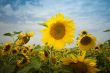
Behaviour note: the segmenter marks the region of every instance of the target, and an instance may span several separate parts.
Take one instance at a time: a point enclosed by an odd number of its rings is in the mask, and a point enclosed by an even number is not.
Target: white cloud
[[[69,0],[72,2],[69,4],[65,3],[70,1],[65,0],[63,1],[56,0],[58,1],[52,0],[42,0],[41,3],[44,6],[38,6],[32,5],[28,2],[26,2],[26,5],[22,6],[17,10],[16,11],[12,9],[10,5],[9,4],[7,5],[3,8],[2,7],[2,11],[4,11],[6,15],[10,16],[14,16],[20,19],[21,20],[17,20],[19,21],[15,23],[17,24],[10,24],[0,23],[0,33],[3,33],[9,31],[21,30],[25,31],[29,31],[33,30],[37,33],[36,34],[34,38],[35,39],[37,38],[39,40],[41,36],[41,33],[40,35],[39,31],[42,27],[37,24],[40,23],[41,23],[57,13],[60,12],[64,13],[65,15],[70,17],[71,18],[75,20],[76,26],[77,28],[76,33],[77,31],[76,35],[81,29],[86,29],[93,33],[94,33],[95,37],[96,35],[100,41],[105,41],[103,40],[109,39],[109,35],[104,33],[106,35],[100,36],[102,32],[99,31],[103,31],[101,30],[108,28],[110,23],[105,20],[107,19],[106,16],[100,16],[106,14],[109,12],[110,12],[110,10],[109,8],[107,13],[107,10],[105,13],[106,8],[103,5],[105,4],[101,3],[97,2],[99,1],[93,1],[93,3],[90,2],[90,0],[85,1],[77,0],[79,1],[75,0],[76,1]],[[107,26],[102,26],[105,24]],[[30,42],[35,42],[34,40]],[[3,29],[6,28],[6,30]],[[99,6],[101,7],[96,7]],[[105,38],[107,39],[102,39]]]

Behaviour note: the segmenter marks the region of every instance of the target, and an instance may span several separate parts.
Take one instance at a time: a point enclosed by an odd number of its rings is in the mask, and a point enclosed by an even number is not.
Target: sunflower
[[[35,44],[31,44],[33,45],[29,44],[25,47],[27,47],[30,53],[32,53],[33,50],[35,46]]]
[[[48,53],[45,51],[41,50],[38,52],[38,56],[41,60],[42,61],[47,62],[48,58]]]
[[[100,70],[96,68],[96,60],[91,59],[87,58],[85,58],[85,54],[86,56],[85,51],[83,54],[79,56],[75,56],[73,55],[69,57],[65,58],[63,58],[61,59],[62,65],[62,67],[65,67],[63,68],[68,70],[65,71],[68,73],[98,73],[96,72]],[[68,67],[69,67],[70,68],[68,68]]]
[[[25,44],[24,41],[25,40],[20,39],[15,42],[16,44],[16,45],[20,46]]]
[[[18,34],[18,38],[22,39],[23,38],[27,36],[25,35],[27,34],[22,33]]]
[[[28,49],[25,47],[23,47],[21,51],[22,54],[27,54],[28,53]]]
[[[3,50],[4,55],[5,54],[9,54],[12,47],[12,43],[10,42],[6,42],[8,43],[5,43]]]
[[[18,40],[15,42],[17,46],[18,44],[20,46],[25,44],[29,42],[31,36],[32,37],[33,36],[32,32],[31,32],[24,34],[25,33],[20,33],[18,36]]]
[[[18,48],[14,48],[13,50],[12,48],[12,54],[17,54],[18,52]]]
[[[27,33],[26,33],[28,37],[30,37],[34,36],[35,33],[33,32],[29,32]]]
[[[66,53],[70,52],[70,48],[64,48],[59,52]]]
[[[95,46],[96,51],[98,49],[100,49],[100,46]]]
[[[51,58],[51,62],[52,64],[56,64],[56,56],[52,55]]]
[[[25,55],[27,54],[22,54],[22,57],[16,61],[17,67],[23,67],[28,64],[30,63],[30,59],[29,56]]]
[[[94,48],[94,47],[96,43],[96,37],[89,34],[88,35],[84,35],[79,38],[77,43],[79,48],[79,49],[84,50],[88,50],[92,48]]]
[[[89,34],[88,33],[87,30],[81,30],[80,32],[80,36],[85,35]]]
[[[47,26],[43,31],[42,29],[43,34],[43,38],[42,39],[44,43],[48,43],[49,46],[53,46],[54,48],[59,49],[63,48],[66,44],[69,44],[73,42],[74,32],[75,30],[74,23],[71,19],[67,18],[66,17],[65,19],[63,14],[58,14],[54,17],[53,17],[46,22],[45,23],[46,27]]]
[[[17,67],[22,67],[30,63],[30,60],[25,58],[21,58],[23,59],[20,59],[16,61]]]

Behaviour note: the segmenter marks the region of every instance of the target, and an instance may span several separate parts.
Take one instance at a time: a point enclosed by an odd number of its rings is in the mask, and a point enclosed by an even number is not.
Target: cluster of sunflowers
[[[43,43],[42,45],[28,44],[29,40],[34,36],[34,32],[22,33],[24,32],[18,32],[14,33],[15,37],[17,34],[17,36],[16,40],[13,40],[13,42],[7,42],[0,45],[0,73],[109,73],[110,71],[110,42],[109,40],[104,43],[97,45],[96,44],[96,37],[91,34],[85,30],[82,30],[76,40],[77,42],[75,46],[70,48],[66,48],[67,45],[69,44],[73,44],[74,39],[73,41],[75,30],[75,25],[74,21],[66,17],[65,18],[63,14],[56,14],[58,15],[54,16],[43,24],[46,27],[40,31],[44,34],[43,35],[42,39]],[[11,36],[12,38],[12,34],[8,33],[6,33],[5,36]]]

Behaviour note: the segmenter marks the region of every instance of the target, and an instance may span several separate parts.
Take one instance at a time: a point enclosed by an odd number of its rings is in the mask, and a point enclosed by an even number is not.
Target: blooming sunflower
[[[52,55],[51,58],[51,60],[52,64],[56,64],[56,56]]]
[[[15,41],[16,45],[20,46],[25,44],[24,41],[25,40],[19,39],[21,40],[17,40],[16,43]]]
[[[17,63],[17,67],[22,67],[30,63],[30,60],[25,58],[23,58],[18,60],[17,59],[16,65]]]
[[[94,48],[94,47],[96,43],[96,37],[89,34],[85,35],[84,35],[79,38],[77,43],[79,48],[79,49],[84,50],[88,50],[92,48]]]
[[[85,35],[89,34],[88,33],[87,30],[81,30],[80,32],[80,36]]]
[[[35,46],[35,44],[29,44],[26,46],[30,53],[32,52]]]
[[[22,33],[18,34],[18,38],[22,39],[23,38],[27,36],[25,35],[27,34]]]
[[[9,54],[12,47],[12,43],[10,42],[6,42],[3,49],[3,54]]]
[[[15,48],[11,50],[12,54],[17,54],[18,52],[18,48]]]
[[[22,55],[23,54],[27,54],[28,53],[28,49],[25,47],[24,46],[21,50]]]
[[[35,33],[32,31],[30,32],[29,33],[28,31],[27,36],[30,37],[34,36]]]
[[[100,49],[100,46],[95,46],[95,49]]]
[[[71,57],[63,58],[62,57],[61,61],[63,65],[63,67],[66,67],[66,70],[68,66],[69,68],[69,69],[65,71],[68,73],[98,73],[96,72],[100,70],[96,68],[96,60],[91,59],[87,58],[85,58],[85,54],[86,56],[85,51],[82,55],[78,56],[76,56],[72,55]]]
[[[47,62],[48,58],[48,53],[45,51],[41,50],[38,52],[38,56],[41,60],[42,61]]]
[[[69,19],[70,18],[65,18],[63,14],[58,14],[54,17],[53,17],[46,22],[45,23],[46,27],[47,26],[43,31],[42,29],[43,34],[43,38],[42,39],[44,43],[48,43],[49,46],[53,46],[54,48],[59,49],[63,48],[67,43],[69,44],[73,42],[74,33],[75,29],[75,26],[73,20]]]

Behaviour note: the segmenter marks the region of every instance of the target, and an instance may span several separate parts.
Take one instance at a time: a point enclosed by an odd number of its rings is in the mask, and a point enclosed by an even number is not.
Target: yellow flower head
[[[24,46],[21,50],[22,55],[23,54],[27,54],[28,53],[28,49],[25,47]]]
[[[25,45],[24,40],[20,39],[15,42],[17,46],[18,45],[24,45],[24,43]]]
[[[12,52],[12,54],[17,54],[18,53],[18,49],[16,48],[15,48],[11,50]]]
[[[30,60],[25,58],[21,58],[23,59],[20,59],[16,61],[17,67],[23,67],[31,62],[30,61]]]
[[[26,37],[26,34],[22,33],[21,32],[18,36],[18,38],[22,38]]]
[[[52,64],[56,64],[56,57],[54,56],[52,56],[51,59]]]
[[[17,54],[19,51],[19,47],[16,47],[11,50],[12,54]]]
[[[46,53],[44,52],[46,51],[40,50],[38,53],[38,55],[41,60],[46,62],[48,59],[48,57]]]
[[[35,33],[36,32],[28,32],[27,35],[29,37],[33,37]]]
[[[70,48],[64,48],[60,51],[63,53],[67,53],[70,52]]]
[[[95,50],[96,50],[100,49],[100,46],[98,44],[96,47],[95,45]]]
[[[22,62],[22,60],[17,60],[16,63],[18,67],[20,67]]]
[[[35,44],[28,44],[26,47],[28,48],[29,52],[32,52],[34,47],[35,47]]]
[[[47,27],[43,30],[42,29],[43,34],[43,38],[42,39],[44,43],[48,43],[49,46],[53,46],[55,49],[59,49],[64,48],[65,45],[68,44],[72,43],[73,41],[74,34],[75,30],[75,25],[74,24],[76,23],[72,22],[74,21],[68,18],[65,18],[63,14],[56,14],[58,15],[54,16],[46,22],[45,23]]]
[[[88,50],[95,47],[96,43],[96,37],[89,34],[85,35],[84,35],[79,38],[77,43],[79,48],[79,49],[84,50]]]
[[[85,35],[89,34],[88,33],[87,30],[81,30],[80,32],[80,36]]]
[[[96,68],[96,60],[91,59],[87,58],[85,58],[86,53],[85,52],[81,55],[79,56],[74,56],[74,55],[70,57],[64,58],[61,59],[62,63],[65,67],[69,67],[69,72],[67,73],[98,73],[96,72],[100,70]]]
[[[11,49],[12,49],[12,43],[10,42],[6,42],[3,49],[3,53],[5,54],[9,54]]]

